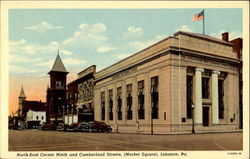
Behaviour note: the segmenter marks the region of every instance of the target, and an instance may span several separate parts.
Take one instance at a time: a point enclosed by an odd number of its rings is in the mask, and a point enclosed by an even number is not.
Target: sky
[[[169,36],[173,36],[176,31],[185,31],[197,33],[202,33],[202,20],[197,22],[192,21],[193,15],[203,10],[196,7],[196,9],[9,9],[9,78],[10,82],[9,87],[9,113],[17,111],[18,105],[18,98],[22,84],[28,100],[39,100],[46,101],[46,92],[49,82],[49,77],[48,73],[52,67],[58,51],[65,66],[68,72],[68,82],[77,78],[77,73],[92,65],[97,65],[97,71],[107,67]],[[221,33],[225,32],[229,32],[229,41],[242,36],[242,9],[211,9],[205,9],[205,34],[216,37],[221,39]]]

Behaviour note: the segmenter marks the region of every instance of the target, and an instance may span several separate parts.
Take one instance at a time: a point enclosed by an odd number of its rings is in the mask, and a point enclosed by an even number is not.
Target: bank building
[[[130,56],[100,71],[96,72],[95,76],[94,97],[94,119],[98,121],[104,121],[112,126],[116,131],[123,132],[164,134],[174,132],[191,132],[192,128],[196,131],[212,131],[237,130],[242,123],[242,110],[240,107],[241,98],[239,94],[242,89],[240,64],[241,60],[240,56],[242,47],[242,39],[240,38],[229,41],[229,33],[223,33],[221,39],[201,34],[180,31],[171,36],[166,38],[141,51]]]

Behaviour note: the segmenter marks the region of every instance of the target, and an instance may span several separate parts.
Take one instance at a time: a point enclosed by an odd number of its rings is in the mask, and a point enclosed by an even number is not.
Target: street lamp
[[[72,122],[73,124],[74,112],[74,106],[75,105],[71,104],[71,108],[72,118]]]
[[[68,114],[69,105],[67,105],[67,116],[68,120],[67,124],[69,125],[69,112]]]
[[[193,103],[192,104],[192,133],[195,134],[194,125],[194,107],[195,107]]]
[[[63,110],[63,120],[64,124],[65,122],[64,119],[65,121],[65,116],[64,109],[67,107],[63,105],[62,104]]]
[[[151,111],[151,135],[153,135],[153,106],[152,104]]]

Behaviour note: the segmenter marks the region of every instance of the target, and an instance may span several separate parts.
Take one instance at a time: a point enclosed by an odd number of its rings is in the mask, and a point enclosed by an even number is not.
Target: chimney
[[[229,33],[227,32],[223,33],[222,34],[222,40],[228,42],[230,40],[228,39]]]

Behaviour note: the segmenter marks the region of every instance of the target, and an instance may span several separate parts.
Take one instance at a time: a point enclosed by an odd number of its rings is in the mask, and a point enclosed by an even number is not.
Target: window
[[[121,99],[122,93],[122,87],[118,87],[117,90],[117,112],[118,120],[122,120],[122,97]]]
[[[105,120],[105,92],[101,92],[101,120]]]
[[[109,90],[109,120],[113,120],[113,90]]]
[[[202,77],[202,98],[204,99],[208,99],[209,97],[209,78],[205,77]]]
[[[36,116],[36,120],[40,119],[39,118],[39,116]]]
[[[224,119],[224,89],[223,84],[224,86],[224,81],[222,80],[218,80],[218,91],[219,105],[219,119]]]
[[[187,114],[187,118],[192,118],[192,104],[193,100],[192,102],[193,96],[193,76],[189,76],[189,74],[186,79],[186,98],[187,104],[186,102],[187,106],[186,104]]]
[[[132,94],[131,96],[132,92],[132,84],[128,84],[130,85],[127,85],[127,118],[128,120],[132,120]]]
[[[56,81],[56,88],[63,88],[63,82],[61,81]]]
[[[41,119],[43,120],[44,118],[42,115]]]
[[[153,119],[158,119],[158,105],[159,101],[158,86],[158,76],[154,76],[156,77],[152,77],[151,80],[151,95],[152,111],[151,109],[152,114],[151,114]]]
[[[144,81],[142,80],[143,81],[139,81],[138,84],[138,107],[139,105],[138,114],[138,119],[145,119],[144,103]]]

